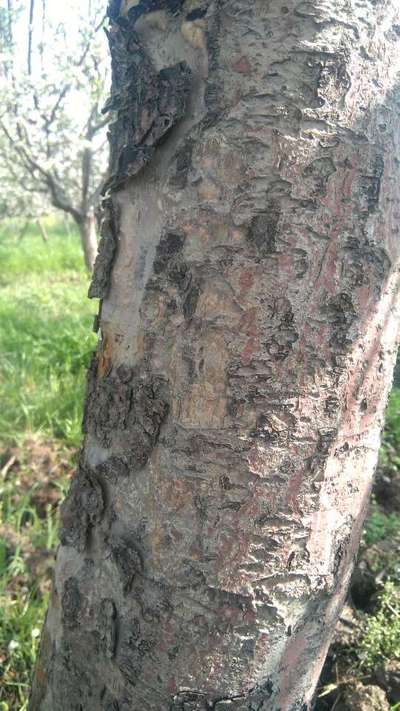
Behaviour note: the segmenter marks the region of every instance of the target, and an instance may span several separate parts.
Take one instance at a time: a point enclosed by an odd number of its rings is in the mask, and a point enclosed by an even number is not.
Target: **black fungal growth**
[[[112,557],[117,567],[122,584],[124,593],[126,594],[130,591],[135,578],[137,574],[143,571],[143,560],[141,554],[135,544],[127,540],[121,540],[116,543],[111,545]]]
[[[119,208],[112,199],[103,200],[102,213],[102,218],[100,230],[101,237],[91,283],[88,294],[89,298],[105,298],[108,294],[111,272],[116,252],[119,232],[120,220]]]
[[[180,62],[157,73],[145,52],[134,29],[135,23],[140,16],[161,9],[166,9],[174,15],[181,10],[183,0],[143,0],[128,10],[128,17],[122,17],[123,3],[119,0],[111,0],[108,7],[108,14],[113,24],[108,36],[112,60],[112,93],[103,111],[113,113],[108,135],[110,147],[109,177],[102,188],[103,195],[107,195],[123,187],[127,180],[137,174],[152,158],[157,146],[180,119],[184,117],[191,81],[191,70],[185,62]],[[111,273],[117,249],[119,230],[119,213],[116,203],[107,198],[104,203],[99,250],[89,291],[89,298],[106,298],[109,290]],[[186,171],[177,165],[180,180],[186,181]]]
[[[147,639],[141,638],[141,631],[139,621],[135,618],[132,623],[127,620],[123,621],[120,647],[117,658],[117,664],[122,674],[131,684],[135,685],[142,672],[144,658],[151,654],[154,644],[151,640]]]
[[[103,599],[100,606],[99,617],[100,634],[104,652],[106,657],[110,659],[114,658],[117,641],[117,611],[114,602],[110,599]]]
[[[255,247],[261,257],[265,257],[276,252],[276,239],[280,214],[279,206],[271,200],[266,211],[254,217],[251,222],[248,234],[248,242]]]
[[[191,22],[202,18],[206,15],[207,11],[207,6],[202,6],[204,7],[198,7],[189,12],[186,16],[186,21],[187,21]]]
[[[169,711],[229,711],[234,708],[237,711],[251,711],[266,708],[265,703],[271,696],[273,692],[273,686],[271,681],[267,680],[265,683],[251,690],[248,694],[241,696],[233,696],[212,700],[208,699],[204,694],[193,691],[182,692],[173,697],[169,707]]]
[[[194,142],[192,139],[187,139],[179,149],[176,154],[175,166],[175,170],[169,181],[172,188],[183,190],[186,186],[188,181],[188,175],[192,165]]]
[[[177,14],[181,10],[184,0],[141,0],[130,9],[129,8],[128,14],[129,20],[136,22],[140,16],[161,10],[167,10],[173,14]],[[116,22],[123,20],[120,16],[124,5],[123,0],[110,0],[107,13],[109,18]]]
[[[185,241],[185,235],[173,232],[169,232],[163,235],[157,247],[156,254],[153,264],[153,271],[156,278],[150,279],[146,287],[148,292],[157,291],[162,291],[170,294],[173,287],[174,296],[178,296],[185,319],[190,320],[195,314],[201,291],[201,285],[182,256],[182,252]],[[174,309],[178,305],[174,302]]]
[[[68,497],[61,509],[61,529],[60,536],[62,545],[72,546],[81,551],[85,549],[90,531],[102,518],[105,506],[103,489],[99,480],[92,472],[84,467],[80,466],[72,482]]]
[[[365,213],[370,214],[376,211],[379,205],[381,186],[384,170],[384,161],[382,156],[378,155],[373,162],[369,173],[361,176],[359,180],[360,198],[360,210],[361,214]]]
[[[64,587],[62,598],[62,616],[64,626],[74,629],[78,624],[79,622],[79,614],[81,609],[82,599],[79,589],[77,578],[71,577],[66,580]]]
[[[344,353],[352,341],[350,337],[350,332],[353,324],[356,319],[356,312],[351,298],[347,293],[343,292],[330,298],[325,308],[329,322],[332,326],[332,335],[330,340],[330,344],[335,346],[339,351]]]
[[[184,0],[140,0],[140,2],[129,10],[128,15],[130,20],[136,21],[142,15],[162,10],[166,10],[174,15],[181,11]]]
[[[115,117],[110,126],[109,136],[110,148],[110,176],[103,189],[104,193],[122,188],[126,181],[137,174],[151,159],[157,146],[171,129],[184,116],[190,86],[191,72],[185,61],[164,69],[157,73],[142,46],[138,35],[133,28],[139,15],[160,8],[160,2],[148,3],[143,2],[131,8],[125,21],[114,25],[108,35],[112,60],[112,92],[103,112],[113,112]],[[166,5],[172,12],[176,12],[182,3],[170,2]],[[110,5],[109,14],[117,22],[116,3]]]
[[[157,246],[156,255],[153,266],[154,272],[158,274],[162,273],[167,267],[171,259],[172,259],[182,251],[185,240],[185,235],[170,232],[164,235]]]
[[[162,424],[167,416],[169,408],[169,397],[166,379],[145,372],[139,375],[138,369],[121,367],[98,377],[97,358],[95,358],[89,371],[87,396],[83,427],[85,432],[95,437],[101,446],[112,449],[115,458],[123,458],[128,471],[134,471],[144,466],[157,442]]]

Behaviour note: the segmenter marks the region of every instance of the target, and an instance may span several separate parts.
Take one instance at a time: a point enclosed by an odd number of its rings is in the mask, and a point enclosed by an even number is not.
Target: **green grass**
[[[72,452],[55,443],[44,445],[39,438],[25,441],[25,450],[18,451],[18,463],[7,476],[0,479],[0,711],[25,711],[31,675],[39,641],[40,631],[44,618],[51,581],[50,572],[58,537],[57,504],[64,497],[68,481],[67,473]]]
[[[11,224],[0,226],[0,469],[15,456],[16,462],[0,480],[0,711],[25,711],[30,681],[50,586],[49,568],[57,539],[57,502],[64,494],[80,437],[86,366],[97,341],[91,327],[97,305],[87,299],[88,282],[77,232],[72,229],[69,233],[61,223],[49,220],[47,226],[49,241],[45,244],[35,226],[31,226],[22,240],[18,240],[19,229]]]
[[[0,702],[0,711],[17,711],[16,702],[20,711],[25,711],[27,707],[27,700],[31,678],[31,672],[36,656],[39,636],[47,600],[45,596],[37,597],[35,592],[21,594],[10,604],[4,604],[5,599],[0,592],[0,614],[3,620],[0,632],[0,649],[5,649],[7,653],[1,673],[3,681],[0,697],[5,696]]]
[[[386,662],[400,660],[400,587],[388,579],[385,584],[379,600],[379,605],[376,613],[367,617],[364,634],[357,652],[359,663],[362,670],[367,672],[372,671]]]
[[[391,394],[386,412],[385,426],[383,440],[380,455],[380,462],[382,466],[394,467],[396,469],[400,469],[400,388],[394,388]]]
[[[39,234],[31,229],[20,242],[10,229],[0,232],[0,262],[2,266],[0,286],[0,400],[2,404],[0,411],[0,439],[5,443],[16,441],[28,431],[42,433],[47,436],[57,438],[76,446],[80,438],[81,416],[86,366],[95,343],[95,336],[91,331],[96,305],[87,300],[88,279],[84,269],[79,239],[75,231],[69,235],[56,224],[48,226],[49,242],[45,244]]]
[[[400,532],[400,515],[397,513],[383,513],[378,507],[373,506],[365,527],[363,538],[363,543],[368,547],[369,547],[382,540],[389,537],[394,536]]]
[[[14,278],[21,280],[24,276],[29,277],[34,274],[39,275],[50,273],[57,277],[67,272],[83,275],[85,274],[81,249],[77,232],[73,225],[67,228],[62,222],[54,218],[47,218],[46,223],[49,239],[47,244],[43,242],[37,227],[34,223],[30,224],[23,238],[19,238],[21,224],[9,222],[0,223],[0,262],[1,266],[0,287]]]

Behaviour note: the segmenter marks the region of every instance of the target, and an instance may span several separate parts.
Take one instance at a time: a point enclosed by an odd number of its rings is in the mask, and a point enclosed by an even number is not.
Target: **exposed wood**
[[[9,459],[0,471],[0,477],[1,479],[5,480],[8,474],[8,473],[15,463],[16,461],[16,456],[14,455],[9,458]]]

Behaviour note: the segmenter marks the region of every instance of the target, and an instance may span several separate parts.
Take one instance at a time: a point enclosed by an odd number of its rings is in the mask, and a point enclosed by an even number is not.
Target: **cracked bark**
[[[111,176],[105,198],[102,238],[90,295],[101,298],[99,346],[89,372],[83,448],[79,470],[63,511],[62,539],[29,711],[296,710],[310,710],[314,689],[348,584],[366,510],[397,345],[399,268],[399,128],[400,12],[396,0],[285,0],[140,1],[110,3],[110,42],[113,53]]]

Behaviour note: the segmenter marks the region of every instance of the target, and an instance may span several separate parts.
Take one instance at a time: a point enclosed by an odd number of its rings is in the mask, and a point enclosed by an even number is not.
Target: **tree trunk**
[[[40,217],[36,221],[39,228],[40,233],[44,242],[47,243],[48,241],[48,235],[45,224],[44,223]]]
[[[28,229],[30,223],[29,220],[26,220],[23,225],[18,234],[18,241],[22,241]]]
[[[97,239],[96,220],[95,215],[93,210],[90,210],[85,219],[78,225],[80,233],[82,247],[84,254],[85,265],[90,274],[92,273],[96,258],[98,249]]]
[[[65,508],[53,589],[29,711],[100,711],[235,710],[302,711],[309,709],[334,626],[345,597],[365,515],[395,357],[398,325],[400,173],[398,75],[400,68],[400,12],[397,0],[308,0],[215,0],[159,3],[170,10],[146,14],[145,3],[133,3],[128,17],[117,18],[117,1],[110,4],[113,71],[110,192],[105,204],[100,250],[90,294],[102,298],[99,347],[89,371],[84,428],[86,441]]]
[[[69,238],[70,238],[72,233],[71,231],[71,227],[70,216],[64,213],[63,214],[63,220],[64,228]]]
[[[32,63],[33,41],[34,17],[35,0],[30,0],[29,9],[29,15],[28,38],[27,63],[28,75],[31,76],[32,72]]]

